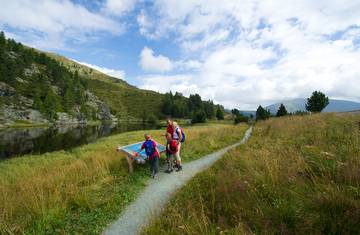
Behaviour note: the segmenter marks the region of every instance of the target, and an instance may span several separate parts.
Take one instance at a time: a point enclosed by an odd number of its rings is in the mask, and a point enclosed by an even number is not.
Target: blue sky
[[[206,99],[211,99],[229,108],[254,109],[260,104],[265,105],[283,100],[301,97],[307,97],[315,90],[321,90],[332,98],[360,101],[360,47],[360,1],[346,0],[321,0],[317,1],[303,0],[225,0],[220,2],[216,0],[98,0],[94,1],[78,0],[16,0],[12,1],[0,0],[0,29],[5,31],[6,35],[33,47],[57,53],[122,79],[141,88],[165,92],[170,90],[182,92],[186,95],[197,92]]]

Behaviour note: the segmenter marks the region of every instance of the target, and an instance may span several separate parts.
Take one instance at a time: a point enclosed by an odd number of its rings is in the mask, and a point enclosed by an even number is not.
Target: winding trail
[[[173,173],[170,175],[165,173],[159,172],[158,177],[154,180],[150,180],[149,184],[137,199],[125,209],[118,219],[103,232],[104,235],[130,235],[139,234],[146,225],[150,222],[150,218],[154,215],[158,215],[170,198],[173,192],[182,186],[198,173],[210,167],[213,163],[224,155],[227,151],[245,143],[250,136],[252,131],[252,125],[247,130],[242,140],[239,142],[196,160],[183,164],[183,171]]]

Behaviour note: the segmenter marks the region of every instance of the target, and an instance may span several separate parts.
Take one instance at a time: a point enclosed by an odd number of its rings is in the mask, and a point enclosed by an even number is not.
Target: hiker
[[[168,118],[167,121],[167,132],[166,133],[170,133],[171,135],[172,136],[174,132],[173,121],[172,120]],[[166,136],[166,135],[165,133],[165,138]]]
[[[170,134],[171,135],[171,139],[174,131],[173,127],[173,123],[171,119],[169,118],[166,120],[167,124],[167,129],[165,134],[164,135],[167,143],[167,134]],[[169,157],[169,152],[166,148],[166,159],[170,158]],[[167,146],[167,145],[168,144],[164,145]]]
[[[172,138],[172,134],[168,133],[166,135],[167,142],[166,147],[166,157],[168,168],[168,169],[164,172],[169,173],[173,172],[174,166],[173,167],[173,162],[176,157],[177,152],[178,154],[178,150],[179,150],[177,141]]]
[[[157,147],[157,143],[152,139],[150,134],[145,134],[144,136],[145,140],[140,149],[137,153],[137,156],[144,148],[150,162],[150,167],[151,177],[155,179],[158,172],[159,166],[159,161],[160,155]]]
[[[175,141],[177,142],[178,146],[178,150],[175,155],[176,159],[176,163],[175,167],[178,168],[177,171],[181,171],[182,169],[180,153],[181,147],[181,143],[184,142],[185,138],[184,134],[182,130],[177,123],[177,122],[173,121],[172,124],[174,131],[172,136]]]

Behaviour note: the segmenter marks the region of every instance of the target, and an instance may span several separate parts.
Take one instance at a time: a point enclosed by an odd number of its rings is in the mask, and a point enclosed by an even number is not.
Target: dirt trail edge
[[[168,174],[160,172],[155,180],[150,180],[149,184],[136,200],[127,207],[116,221],[103,232],[104,235],[130,235],[139,234],[142,230],[150,221],[152,216],[159,214],[174,192],[198,173],[210,167],[213,163],[224,155],[227,151],[245,143],[250,136],[252,131],[252,125],[247,130],[242,140],[237,143],[205,156],[197,160],[186,163],[183,166],[183,171]]]

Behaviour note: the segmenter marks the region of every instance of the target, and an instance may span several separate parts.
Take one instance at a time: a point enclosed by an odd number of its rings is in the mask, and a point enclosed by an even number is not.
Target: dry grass
[[[129,202],[133,200],[146,183],[148,179],[148,168],[143,166],[137,166],[133,175],[128,174],[126,160],[115,151],[115,147],[120,144],[124,145],[142,140],[143,131],[136,131],[101,139],[95,143],[74,149],[68,152],[62,151],[39,155],[20,157],[0,162],[0,234],[66,234],[70,233],[93,234],[99,234],[105,226],[114,219]],[[246,126],[213,125],[207,126],[193,127],[185,129],[188,138],[184,145],[183,158],[185,162],[196,158],[237,141],[242,138]],[[163,141],[161,135],[164,131],[149,131],[156,140]]]
[[[360,230],[360,134],[359,126],[360,114],[323,114],[300,117],[288,117],[272,119],[264,122],[257,123],[253,135],[247,145],[238,148],[228,154],[213,167],[205,172],[198,175],[187,185],[179,191],[171,201],[163,215],[144,231],[144,234],[301,234],[358,234]]]

